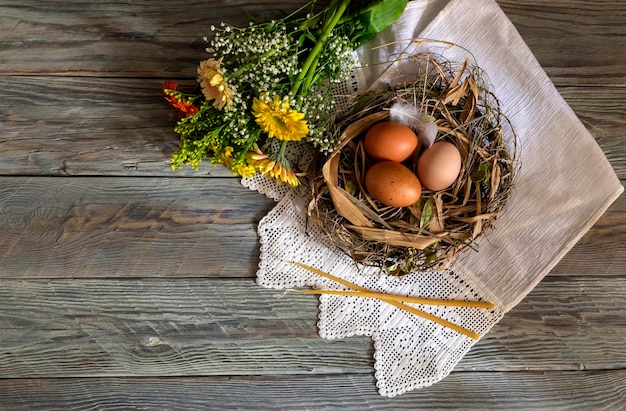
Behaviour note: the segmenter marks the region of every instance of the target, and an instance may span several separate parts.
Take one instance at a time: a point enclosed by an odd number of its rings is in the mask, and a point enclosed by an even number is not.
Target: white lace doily
[[[322,289],[340,289],[344,287],[289,263],[293,261],[311,266],[374,291],[439,299],[485,300],[496,304],[494,309],[424,306],[415,307],[483,335],[526,295],[585,233],[623,190],[619,180],[593,138],[558,93],[507,17],[494,0],[480,0],[476,7],[468,8],[465,0],[413,0],[395,24],[376,38],[373,43],[392,46],[360,51],[363,62],[385,61],[407,45],[393,40],[420,37],[451,41],[470,50],[490,77],[504,109],[517,131],[522,151],[522,168],[517,178],[517,186],[494,230],[482,243],[478,253],[468,252],[459,257],[449,270],[412,274],[399,279],[379,274],[376,268],[364,268],[331,245],[314,223],[306,220],[310,189],[304,184],[296,189],[276,185],[274,181],[261,176],[243,180],[241,184],[278,201],[277,206],[258,224],[261,252],[257,281],[260,286],[283,289],[307,286]],[[457,332],[374,299],[326,295],[320,296],[319,336],[331,339],[359,335],[371,336],[374,342],[375,374],[380,395],[391,396],[432,384],[447,376],[475,341]],[[411,70],[410,63],[385,69],[376,66],[355,76],[345,87],[361,90],[370,84],[404,76]],[[291,159],[308,160],[306,145],[292,145]]]
[[[257,275],[257,283],[265,287],[284,289],[308,286],[320,289],[347,289],[290,263],[296,261],[322,270],[374,291],[399,295],[470,300],[486,299],[494,302],[495,298],[463,276],[452,270],[416,273],[400,279],[379,274],[377,268],[357,266],[349,256],[338,251],[324,239],[324,235],[317,226],[307,223],[306,213],[309,199],[301,190],[294,190],[287,193],[272,211],[261,220],[258,230],[261,243],[261,258]],[[328,295],[321,295],[318,327],[320,337],[331,339],[360,335],[372,336],[374,342],[377,385],[382,395],[393,396],[415,388],[429,385],[445,377],[473,344],[474,340],[457,332],[374,299]],[[484,333],[502,317],[500,309],[485,309],[415,305],[417,308],[479,333]]]

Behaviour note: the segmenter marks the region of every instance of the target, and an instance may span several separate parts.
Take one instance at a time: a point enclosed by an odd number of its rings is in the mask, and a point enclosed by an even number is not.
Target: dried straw
[[[512,190],[517,164],[516,156],[517,138],[495,95],[490,91],[483,72],[479,67],[466,61],[455,63],[431,53],[409,56],[415,65],[416,73],[415,80],[390,89],[385,92],[365,93],[354,96],[352,109],[336,124],[341,134],[338,147],[330,157],[322,160],[323,164],[313,180],[313,199],[309,206],[309,215],[322,229],[333,243],[360,263],[379,266],[383,272],[400,276],[418,270],[448,267],[451,258],[461,251],[478,248],[477,240],[487,229],[491,228],[503,209]],[[371,197],[364,188],[365,171],[372,163],[365,153],[361,142],[363,134],[373,125],[388,118],[388,108],[395,102],[409,103],[435,118],[438,130],[437,141],[452,142],[460,151],[463,159],[461,171],[455,183],[447,189],[439,192],[423,191],[421,199],[410,207],[397,208],[384,206]]]

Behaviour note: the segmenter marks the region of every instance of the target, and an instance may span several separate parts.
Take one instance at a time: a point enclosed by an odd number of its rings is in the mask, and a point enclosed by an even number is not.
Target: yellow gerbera
[[[256,168],[261,174],[270,176],[280,182],[286,183],[290,186],[295,187],[299,186],[300,182],[296,174],[289,167],[281,165],[279,162],[273,160],[268,156],[262,152],[258,146],[254,143],[254,148],[248,153],[247,160],[248,164]]]
[[[263,95],[259,98],[253,98],[252,111],[257,123],[263,131],[267,132],[270,138],[275,138],[285,141],[298,141],[304,138],[309,131],[308,126],[304,118],[304,114],[291,109],[289,101],[275,96],[271,100],[267,95]]]
[[[221,110],[224,106],[230,106],[234,96],[234,92],[229,86],[224,76],[224,71],[221,67],[221,63],[222,59],[216,60],[212,58],[201,62],[197,70],[198,77],[203,93],[208,100],[214,100],[213,106],[216,108]]]

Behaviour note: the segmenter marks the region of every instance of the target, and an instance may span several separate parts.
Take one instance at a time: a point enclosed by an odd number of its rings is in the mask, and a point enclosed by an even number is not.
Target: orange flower
[[[283,165],[278,161],[273,160],[268,156],[262,152],[258,146],[254,143],[254,148],[248,153],[247,160],[248,164],[255,167],[263,175],[268,175],[280,182],[288,184],[289,186],[296,187],[300,185],[300,182],[296,174],[287,166]],[[287,161],[283,159],[285,163]]]
[[[176,109],[178,117],[180,118],[193,115],[199,111],[199,108],[192,103],[188,101],[183,100],[181,94],[177,90],[178,84],[173,81],[165,81],[163,86],[163,90],[166,99],[169,103],[169,105]]]
[[[221,110],[224,106],[229,107],[234,96],[234,92],[229,86],[224,76],[224,70],[220,67],[222,59],[216,60],[211,58],[201,62],[197,70],[198,77],[203,93],[208,101],[214,100],[213,106],[216,108]]]

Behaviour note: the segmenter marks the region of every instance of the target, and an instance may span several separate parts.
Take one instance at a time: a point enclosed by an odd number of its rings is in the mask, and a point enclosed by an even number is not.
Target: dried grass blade
[[[469,223],[474,223],[479,221],[492,219],[498,215],[497,213],[486,213],[484,214],[478,215],[470,217],[466,217],[456,218],[457,222],[458,221]]]
[[[471,199],[471,176],[469,176],[467,177],[467,181],[465,184],[465,189],[464,198],[462,204],[464,206],[468,204],[470,199]]]
[[[472,234],[473,238],[477,238],[480,234],[482,231],[482,219],[478,219],[478,220],[474,222],[474,225]],[[482,212],[481,195],[477,193],[476,199],[476,212],[477,216],[483,215]],[[475,188],[476,192],[480,194],[480,184],[481,183],[477,182],[475,184]]]
[[[453,103],[452,105],[456,106],[462,98],[468,95],[469,87],[465,81],[459,85],[448,90],[445,95],[442,99],[443,104]]]
[[[396,307],[434,322],[461,333],[474,339],[478,339],[481,335],[479,334],[446,320],[420,310],[414,308],[403,303],[382,298],[382,300]],[[307,265],[295,262],[290,262],[293,264],[308,271],[313,272],[323,277],[331,280],[358,291],[365,292],[369,290],[335,276],[334,276],[321,270],[316,269]]]
[[[494,304],[489,302],[474,301],[456,300],[435,299],[407,296],[387,294],[368,291],[354,291],[332,290],[304,289],[294,289],[291,291],[308,294],[325,294],[349,296],[368,298],[374,298],[400,302],[425,305],[444,306],[466,307],[475,308],[485,308],[490,309],[494,308]]]
[[[468,86],[468,97],[463,109],[463,111],[460,116],[460,119],[465,123],[474,118],[475,113],[478,100],[478,89],[476,84],[470,75],[465,81]]]
[[[415,234],[400,233],[400,232],[384,229],[370,228],[346,224],[346,227],[352,230],[364,239],[372,241],[376,241],[386,243],[390,245],[405,247],[410,247],[419,249],[423,249],[437,242],[448,233],[442,233],[435,236],[427,236]]]
[[[447,77],[443,69],[439,63],[435,60],[432,60],[432,59],[428,61],[434,66],[436,70],[439,74],[439,79],[445,82],[447,79]]]
[[[429,231],[435,234],[440,233],[444,231],[443,206],[443,201],[441,193],[434,194],[434,201],[436,213],[433,217],[429,226]]]
[[[329,185],[328,187],[333,202],[338,213],[352,223],[358,226],[373,227],[373,224],[361,212],[357,206],[349,199],[350,195],[341,188],[335,187]]]
[[[356,207],[360,211],[361,215],[381,225],[382,225],[388,229],[393,229],[388,223],[372,210],[367,207],[361,202],[356,199],[343,189],[339,187],[337,189],[341,191],[342,195]],[[369,227],[374,227],[368,219]]]
[[[474,224],[474,228],[472,234],[472,236],[474,239],[478,237],[482,231],[483,224],[481,219]]]
[[[501,179],[500,180],[501,174],[501,169],[497,162],[495,162],[492,167],[492,170],[490,184],[490,192],[489,196],[490,202],[495,196],[496,191],[497,193]]]
[[[449,235],[452,239],[464,241],[468,239],[472,236],[470,233],[461,232],[457,232],[455,233],[450,233]]]
[[[463,74],[466,68],[468,63],[468,59],[466,59],[462,64],[460,68],[458,69],[456,74],[449,86],[451,88],[455,87],[460,81],[461,77]]]
[[[333,155],[324,165],[322,171],[323,176],[327,183],[327,187],[331,196],[333,202],[338,213],[352,223],[358,225],[369,227],[373,227],[373,225],[348,198],[349,194],[338,187],[338,168],[339,156]]]
[[[472,205],[462,205],[456,206],[450,205],[449,204],[447,213],[446,213],[448,217],[452,217],[464,214],[470,212],[471,212],[476,208]]]

